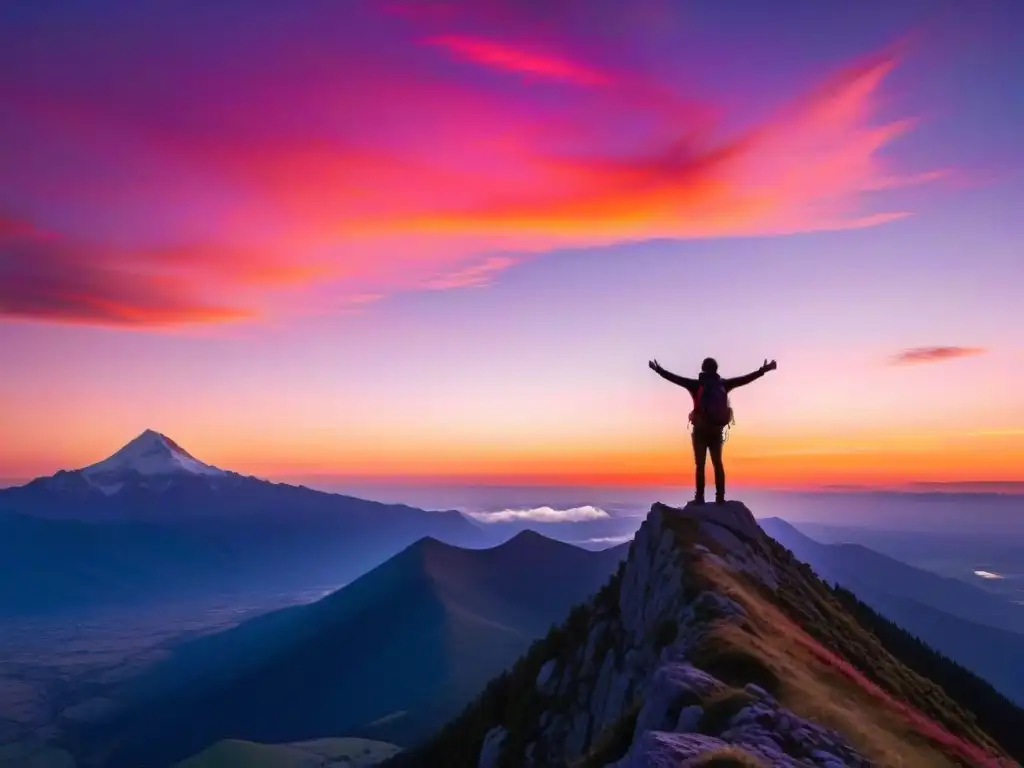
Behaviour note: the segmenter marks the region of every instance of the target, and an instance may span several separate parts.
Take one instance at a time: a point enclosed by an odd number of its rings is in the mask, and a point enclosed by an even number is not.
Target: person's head
[[[709,357],[703,360],[701,368],[701,371],[705,373],[717,373],[718,369],[718,365],[716,359]]]

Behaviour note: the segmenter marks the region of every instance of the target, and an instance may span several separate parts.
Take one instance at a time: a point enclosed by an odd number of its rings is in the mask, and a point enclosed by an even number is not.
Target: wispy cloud
[[[1005,577],[1000,574],[983,570],[975,570],[974,573],[977,576],[983,579],[990,580],[1003,580]]]
[[[601,544],[605,544],[616,545],[625,543],[631,541],[635,538],[635,534],[630,534],[626,535],[589,538],[578,543]]]
[[[889,358],[892,365],[910,365],[934,363],[981,355],[987,351],[983,348],[977,347],[951,346],[933,346],[905,349]]]
[[[590,505],[567,509],[557,509],[547,506],[523,509],[508,509],[500,511],[467,513],[478,521],[485,523],[506,523],[522,521],[527,521],[541,523],[575,523],[609,519],[611,515],[599,508]]]
[[[491,40],[454,35],[433,37],[429,43],[443,48],[454,56],[480,65],[513,72],[538,76],[580,85],[598,85],[611,83],[611,78],[595,70],[556,54],[542,52],[525,47],[510,45]]]
[[[876,153],[913,127],[909,120],[870,125],[876,94],[897,62],[892,56],[880,56],[845,70],[805,99],[758,127],[738,137],[693,136],[683,125],[674,139],[647,144],[628,156],[604,155],[564,157],[538,152],[526,161],[548,180],[544,188],[505,201],[476,203],[457,209],[392,222],[426,236],[509,239],[509,233],[524,247],[601,244],[644,238],[696,238],[738,235],[764,235],[877,226],[908,215],[900,210],[850,214],[860,193],[891,183],[891,174],[883,175]]]
[[[456,288],[481,287],[488,285],[493,277],[516,263],[519,259],[502,256],[490,256],[479,262],[448,273],[424,283],[423,288],[430,290],[443,290]]]

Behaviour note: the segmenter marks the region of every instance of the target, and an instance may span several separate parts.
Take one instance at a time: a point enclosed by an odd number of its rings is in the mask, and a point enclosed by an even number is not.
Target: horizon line
[[[566,488],[599,488],[625,490],[660,489],[689,489],[691,485],[676,478],[646,477],[607,477],[602,479],[573,476],[517,476],[359,475],[328,473],[278,473],[260,474],[234,472],[241,475],[279,483],[308,486],[320,483],[347,484],[357,489],[361,487],[414,488]],[[894,493],[913,494],[929,493],[964,494],[1024,495],[1024,480],[974,480],[952,481],[910,480],[900,483],[808,483],[792,484],[735,483],[736,490],[781,493]],[[29,476],[0,476],[0,489],[22,486],[47,475]]]

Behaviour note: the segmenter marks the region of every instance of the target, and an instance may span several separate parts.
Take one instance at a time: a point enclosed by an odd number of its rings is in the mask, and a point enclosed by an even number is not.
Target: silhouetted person
[[[733,389],[750,383],[777,367],[776,360],[766,361],[757,371],[736,378],[724,379],[718,375],[718,363],[712,358],[705,358],[698,379],[685,378],[667,371],[655,360],[649,361],[649,367],[665,379],[686,389],[693,398],[694,408],[690,415],[692,425],[692,440],[696,469],[696,487],[695,502],[704,504],[706,455],[710,454],[715,476],[716,503],[724,503],[725,487],[725,474],[722,455],[725,429],[733,420],[732,410],[729,404],[728,393]]]

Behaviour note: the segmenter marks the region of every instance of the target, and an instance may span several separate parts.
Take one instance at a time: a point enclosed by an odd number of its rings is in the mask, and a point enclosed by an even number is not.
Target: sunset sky
[[[647,370],[652,357],[676,373],[694,376],[704,355],[717,356],[725,375],[741,375],[776,357],[779,370],[732,395],[738,421],[726,449],[732,482],[770,486],[1024,480],[1024,47],[1024,2],[881,0],[859,3],[663,0],[308,0],[302,2],[41,0],[0,5],[0,478],[26,478],[97,461],[148,427],[168,434],[205,462],[274,478],[320,475],[533,483],[642,484],[689,478],[688,395]]]

